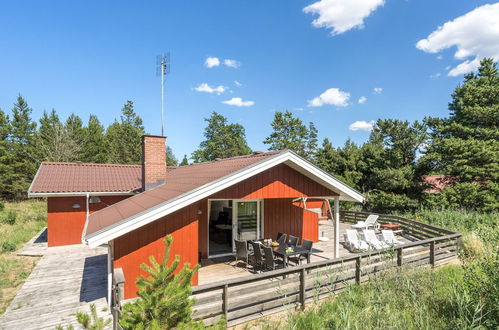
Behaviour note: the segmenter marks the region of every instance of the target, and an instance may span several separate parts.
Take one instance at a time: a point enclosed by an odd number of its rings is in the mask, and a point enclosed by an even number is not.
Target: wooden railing
[[[193,287],[193,297],[196,301],[194,318],[203,319],[208,323],[217,320],[223,315],[231,326],[236,324],[292,307],[304,308],[308,301],[324,298],[343,289],[350,284],[367,282],[370,278],[402,267],[435,266],[457,257],[457,244],[461,234],[400,217],[380,215],[379,222],[399,223],[407,234],[421,240],[388,249],[372,251],[335,259],[331,259],[243,277]],[[365,219],[369,213],[344,211],[341,214],[341,221],[352,222]]]

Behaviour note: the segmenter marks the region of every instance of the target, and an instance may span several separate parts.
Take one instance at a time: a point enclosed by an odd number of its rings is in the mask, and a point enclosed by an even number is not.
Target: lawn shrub
[[[0,200],[0,212],[4,210],[5,206],[4,202],[1,202]]]
[[[16,222],[17,217],[17,213],[13,210],[8,210],[10,211],[5,212],[1,215],[0,220],[2,223],[10,225],[14,225]]]
[[[1,244],[1,252],[4,253],[8,252],[12,252],[16,250],[16,244],[15,244],[11,242],[6,241]]]

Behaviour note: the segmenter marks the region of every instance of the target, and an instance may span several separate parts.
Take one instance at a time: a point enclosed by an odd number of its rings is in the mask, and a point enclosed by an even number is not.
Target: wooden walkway
[[[46,248],[43,244],[39,244],[39,251],[36,250],[36,245],[32,245],[21,250],[20,254],[42,255],[42,257],[4,314],[0,318],[0,329],[54,329],[58,324],[64,326],[71,324],[78,329],[76,318],[77,311],[88,312],[91,304],[95,304],[100,315],[111,319],[107,306],[107,248],[101,248],[92,249],[82,245],[76,245]]]

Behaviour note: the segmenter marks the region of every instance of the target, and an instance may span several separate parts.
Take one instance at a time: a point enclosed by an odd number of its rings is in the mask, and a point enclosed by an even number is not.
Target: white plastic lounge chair
[[[391,247],[387,243],[380,241],[377,237],[374,230],[363,230],[364,236],[364,238],[369,245],[376,249],[381,249]]]
[[[356,230],[352,229],[347,229],[345,234],[344,235],[345,241],[348,248],[353,251],[365,251],[369,249],[369,245],[365,241],[360,239],[358,234]]]
[[[378,229],[380,228],[380,224],[377,221],[377,220],[379,216],[377,215],[369,215],[365,221],[361,221],[357,222],[357,224],[352,225],[352,228],[359,229],[369,229],[369,227],[373,227],[374,229]]]
[[[405,243],[403,242],[398,240],[395,236],[394,232],[391,230],[382,230],[382,233],[383,239],[387,244],[392,245],[401,245]]]

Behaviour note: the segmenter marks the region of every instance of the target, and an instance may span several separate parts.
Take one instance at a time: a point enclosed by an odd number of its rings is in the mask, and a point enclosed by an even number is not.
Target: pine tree
[[[466,75],[463,83],[457,87],[452,95],[452,101],[449,105],[450,117],[446,118],[427,118],[426,121],[432,130],[432,140],[424,157],[422,163],[436,173],[449,175],[450,183],[454,186],[444,190],[444,193],[438,196],[438,203],[445,206],[461,207],[499,211],[499,73],[496,65],[492,59],[483,59],[477,73],[471,73]]]
[[[187,156],[188,155],[184,155],[184,156],[180,164],[180,166],[190,165],[189,164],[188,160]]]
[[[167,159],[167,166],[178,166],[178,161],[175,156],[171,147],[169,146],[168,145],[166,149]]]
[[[313,162],[315,161],[315,157],[318,150],[318,131],[313,122],[310,122],[309,125],[307,139],[305,153],[306,158],[311,161]]]
[[[229,124],[227,118],[215,112],[213,112],[210,118],[205,118],[205,121],[208,123],[204,131],[205,140],[200,143],[198,150],[194,151],[191,158],[196,162],[201,162],[214,160],[217,158],[225,158],[248,154],[252,152],[247,144],[245,134],[245,130],[243,126],[239,124]]]
[[[271,124],[273,131],[263,142],[265,144],[269,144],[269,150],[280,150],[289,149],[304,157],[307,157],[307,147],[309,139],[309,133],[306,127],[299,118],[295,118],[291,112],[287,111],[283,112],[276,112],[272,123]],[[314,140],[316,137],[316,130],[311,134],[315,135]],[[312,123],[312,128],[315,129],[315,127]]]
[[[65,125],[65,133],[68,143],[72,145],[72,149],[73,151],[70,157],[71,161],[83,161],[85,142],[86,134],[86,130],[83,126],[83,122],[81,118],[73,113],[66,119]]]
[[[104,134],[104,128],[101,124],[98,119],[96,115],[90,115],[87,126],[84,131],[85,139],[84,149],[83,151],[82,160],[86,162],[97,163],[106,163],[108,160],[108,151],[106,138]]]
[[[0,199],[5,199],[11,197],[10,191],[11,187],[12,166],[12,162],[13,154],[11,149],[9,146],[9,142],[8,140],[10,132],[10,128],[9,117],[0,108]]]
[[[120,118],[120,122],[116,121],[107,128],[106,135],[106,139],[108,144],[109,160],[111,163],[130,164],[137,164],[141,162],[141,137],[144,133],[144,129],[142,119],[134,112],[134,106],[132,101],[127,101],[127,102],[122,109],[122,114]]]
[[[169,266],[170,252],[171,245],[173,241],[173,237],[169,235],[165,239],[165,251],[161,265],[152,255],[149,259],[150,265],[142,264],[141,268],[148,273],[148,277],[140,276],[137,281],[138,293],[139,299],[124,306],[120,323],[123,328],[128,329],[171,329],[176,327],[180,327],[191,321],[192,309],[194,302],[190,297],[192,292],[191,287],[191,279],[200,267],[197,264],[192,270],[189,263],[185,263],[182,269],[177,274],[176,271],[180,264],[180,258],[177,254]]]
[[[38,166],[35,153],[33,140],[36,132],[36,124],[31,118],[32,110],[20,94],[12,110],[12,118],[10,122],[11,133],[9,137],[9,145],[11,146],[13,154],[12,161],[12,174],[9,179],[9,192],[13,198],[18,199],[26,198],[26,192]]]

